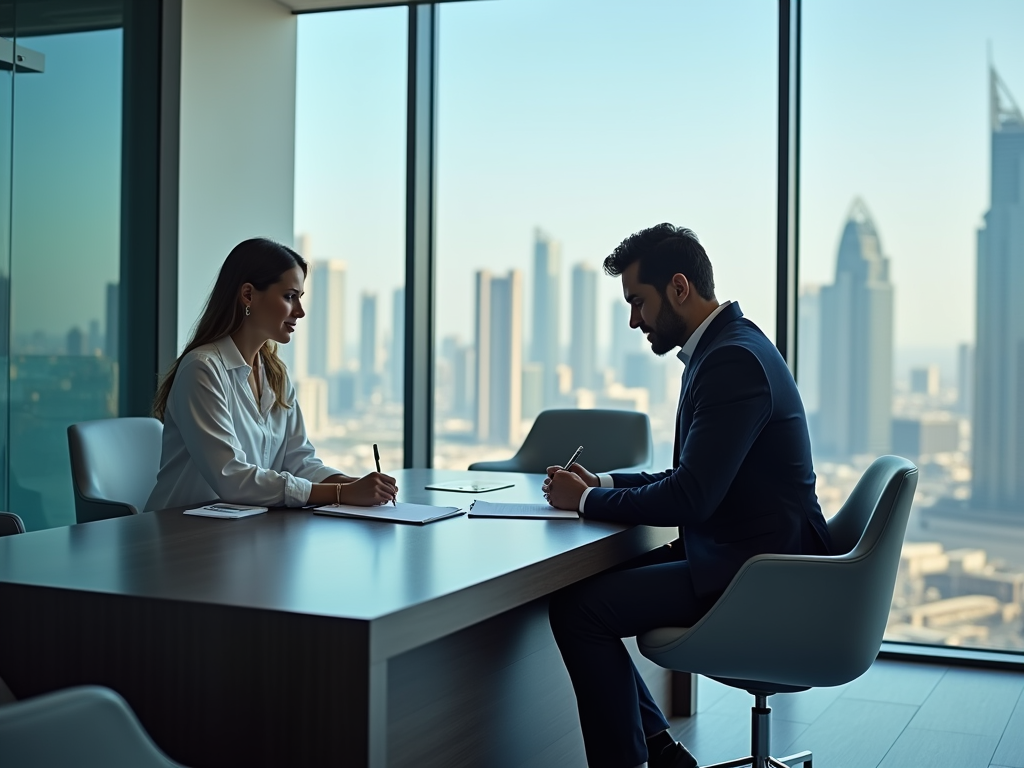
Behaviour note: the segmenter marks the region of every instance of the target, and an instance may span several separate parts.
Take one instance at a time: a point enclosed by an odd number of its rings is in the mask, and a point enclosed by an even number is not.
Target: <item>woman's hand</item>
[[[386,503],[395,499],[398,489],[394,478],[378,472],[372,472],[360,478],[341,485],[340,492],[341,503],[360,506],[373,506]]]

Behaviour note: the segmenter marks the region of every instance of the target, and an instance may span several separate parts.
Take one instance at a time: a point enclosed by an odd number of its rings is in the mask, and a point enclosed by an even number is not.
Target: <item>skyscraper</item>
[[[844,460],[856,454],[883,454],[889,452],[891,441],[893,331],[893,310],[894,294],[889,275],[889,260],[883,253],[876,227],[864,202],[858,198],[852,205],[840,240],[834,284],[822,287],[820,293],[821,326],[819,412],[816,447],[821,455]]]
[[[956,409],[959,413],[970,416],[973,403],[974,377],[975,377],[974,346],[966,343],[958,344],[957,353],[957,398]]]
[[[369,399],[372,395],[377,383],[378,353],[377,311],[377,294],[365,292],[361,295],[360,328],[360,366],[359,371],[360,397],[363,401]]]
[[[812,423],[816,421],[820,400],[820,385],[821,367],[820,363],[821,341],[821,304],[820,285],[805,285],[800,288],[798,300],[798,339],[797,370],[800,394],[807,414]]]
[[[631,328],[629,324],[631,312],[630,306],[621,299],[617,299],[610,305],[611,331],[611,343],[609,365],[615,372],[616,377],[619,382],[625,383],[629,374],[627,366],[627,357],[632,353],[644,351],[644,335],[637,329]]]
[[[399,403],[403,402],[404,396],[405,316],[405,288],[401,287],[394,290],[393,294],[392,321],[392,341],[388,351],[389,369],[389,391],[391,401]]]
[[[572,276],[572,337],[570,347],[570,363],[572,367],[574,388],[594,389],[598,387],[596,354],[597,318],[596,304],[597,298],[597,272],[587,263],[580,263],[574,266]]]
[[[119,353],[119,283],[108,283],[106,287],[105,320],[105,339],[104,356],[110,360],[117,360]]]
[[[559,363],[561,302],[560,285],[560,265],[561,245],[538,228],[534,233],[534,261],[532,339],[530,361],[542,365],[542,407],[550,407],[556,404],[558,396],[558,381],[557,368]]]
[[[305,302],[308,343],[307,348],[307,374],[327,379],[344,369],[344,336],[346,269],[344,262],[333,260],[310,261],[309,272],[305,282],[306,295]]]
[[[511,270],[506,278],[497,278],[487,271],[476,272],[476,302],[475,325],[476,332],[475,423],[476,436],[479,441],[495,444],[510,444],[519,442],[522,395],[522,273],[518,270]]]
[[[994,68],[990,68],[991,181],[990,206],[977,238],[977,334],[975,362],[972,463],[972,507],[1024,513],[1024,306],[1020,299],[1024,290],[1024,116]]]

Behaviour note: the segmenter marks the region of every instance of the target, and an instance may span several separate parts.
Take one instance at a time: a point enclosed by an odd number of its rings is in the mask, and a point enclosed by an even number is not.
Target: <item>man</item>
[[[667,733],[668,725],[636,670],[621,640],[661,626],[692,626],[713,605],[746,560],[761,553],[829,554],[830,538],[817,501],[805,412],[793,377],[777,349],[754,324],[744,318],[737,303],[716,301],[711,263],[692,230],[662,224],[627,237],[603,263],[607,274],[621,277],[624,298],[631,306],[630,326],[644,331],[655,355],[681,347],[678,357],[685,365],[678,413],[673,469],[658,473],[595,475],[579,465],[549,468],[543,490],[552,505],[577,510],[587,519],[683,528],[680,540],[625,567],[564,590],[551,601],[551,627],[574,686],[589,763],[592,768],[691,768],[697,761]]]

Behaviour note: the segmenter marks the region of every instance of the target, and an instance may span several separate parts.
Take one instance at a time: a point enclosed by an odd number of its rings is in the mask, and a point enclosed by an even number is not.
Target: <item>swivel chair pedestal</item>
[[[768,706],[768,697],[772,694],[764,692],[748,691],[755,696],[755,703],[751,711],[751,755],[743,758],[713,764],[703,768],[740,768],[748,766],[752,768],[793,768],[798,765],[802,765],[806,768],[812,768],[812,752],[804,751],[782,758],[775,758],[770,755],[771,725],[771,710]]]

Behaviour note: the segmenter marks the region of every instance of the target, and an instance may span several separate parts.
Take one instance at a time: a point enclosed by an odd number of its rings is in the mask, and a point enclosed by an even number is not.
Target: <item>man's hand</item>
[[[592,487],[600,487],[600,480],[596,474],[590,472],[578,463],[574,463],[568,469],[557,465],[548,467],[546,471],[548,478],[544,485],[546,487],[556,472],[567,470],[582,479],[587,486]]]
[[[575,511],[579,510],[580,500],[588,484],[576,473],[558,469],[545,480],[543,488],[545,496],[551,506],[559,509]]]

